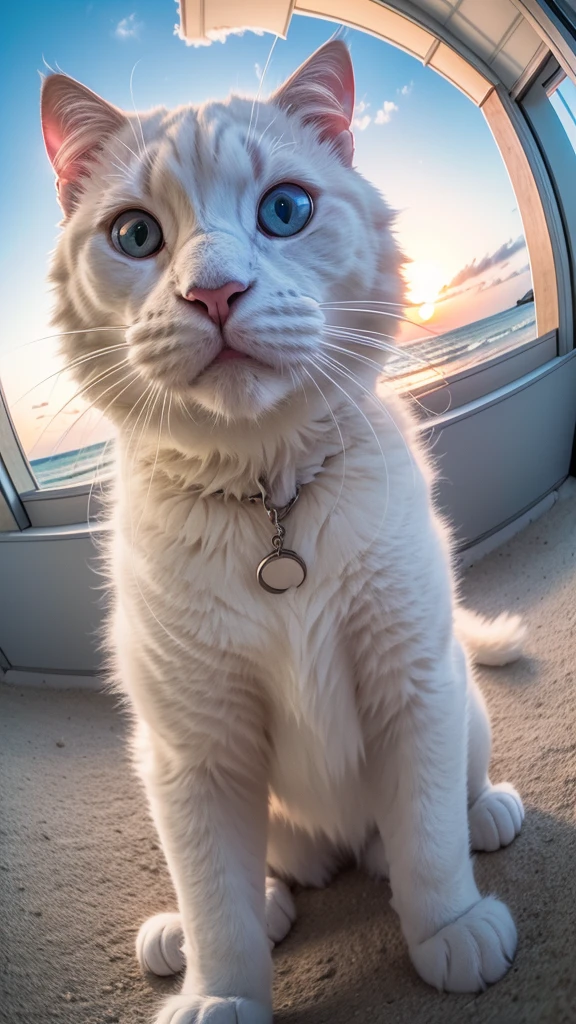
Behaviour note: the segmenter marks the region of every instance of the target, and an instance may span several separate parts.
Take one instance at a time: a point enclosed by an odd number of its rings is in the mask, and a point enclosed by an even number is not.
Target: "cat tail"
[[[463,644],[474,662],[480,665],[491,666],[504,666],[517,660],[522,654],[527,630],[519,615],[503,613],[493,619],[489,619],[477,613],[458,606],[455,611],[454,624],[456,636]]]

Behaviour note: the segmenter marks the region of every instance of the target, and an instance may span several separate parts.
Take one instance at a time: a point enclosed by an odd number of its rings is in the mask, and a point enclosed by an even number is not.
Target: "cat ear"
[[[350,127],[353,115],[355,92],[353,67],[348,47],[340,40],[331,40],[321,47],[297,69],[287,81],[270,97],[270,101],[300,117],[304,123],[312,125],[317,131],[321,141],[331,141],[337,155],[346,166],[351,166],[354,152],[354,142]]]
[[[82,178],[89,176],[91,163],[98,155],[106,138],[120,129],[126,122],[125,114],[73,79],[63,74],[53,74],[43,80],[41,96],[41,122],[46,149],[56,174],[59,200],[65,216],[69,216],[77,205],[82,189]]]

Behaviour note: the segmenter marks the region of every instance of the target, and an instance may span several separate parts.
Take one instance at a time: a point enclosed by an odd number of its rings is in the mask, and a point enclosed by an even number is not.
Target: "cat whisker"
[[[80,421],[84,415],[91,411],[94,407],[94,403],[91,403],[58,438],[53,447],[50,455],[47,460],[50,461],[58,456],[58,450],[64,442],[69,433]],[[101,452],[98,461],[94,474],[92,478],[91,489],[104,458],[104,452]],[[76,459],[73,465],[76,466],[81,453],[88,445],[82,445],[78,451]],[[115,383],[122,384],[127,378],[125,377]],[[109,442],[107,441],[104,447],[106,449]],[[131,380],[127,386],[128,388],[133,381]]]
[[[128,330],[133,325],[115,325],[108,327],[96,327],[67,331],[60,331],[51,335],[41,337],[11,348],[6,350],[5,354],[9,355],[31,345],[50,340],[54,340],[59,338],[78,334],[82,334],[116,330]]]
[[[435,364],[419,356],[414,355],[410,349],[405,349],[386,343],[373,341],[356,332],[351,332],[345,329],[337,328],[335,332],[332,328],[324,328],[324,333],[339,340],[349,340],[357,343],[364,347],[371,348],[378,351],[386,352],[394,356],[397,362],[403,362],[412,368],[418,366],[432,372],[443,386],[447,381]],[[385,360],[382,365],[386,368]]]
[[[264,136],[269,129],[275,122],[280,114],[276,114],[269,123],[263,131],[260,136],[258,140],[258,145],[260,145]]]
[[[144,503],[134,538],[134,543],[136,542],[141,524],[145,514],[152,486],[153,479],[157,464],[160,447],[161,436],[163,420],[167,397],[168,393],[165,389],[158,429],[157,442],[156,451],[146,497]]]
[[[317,358],[336,372],[344,376],[361,389],[368,397],[386,416],[393,425],[402,443],[408,457],[412,470],[414,487],[416,482],[415,473],[415,465],[412,453],[402,431],[396,422],[390,411],[378,397],[375,392],[366,386],[357,375],[350,371],[338,360],[329,356],[322,356],[318,355]]]
[[[271,154],[273,154],[279,149],[283,148],[283,145],[289,145],[291,144],[296,145],[296,141],[294,138],[293,126],[290,123],[290,129],[292,138],[291,143],[286,143],[282,144],[285,132],[275,139],[274,144],[271,150]]]
[[[119,170],[125,179],[132,174],[132,169],[121,158],[116,155],[110,159],[110,163]]]
[[[329,401],[318,383],[306,368],[302,366],[303,370],[312,382],[319,392],[329,411],[336,428],[342,448],[343,458],[343,465],[342,476],[339,490],[334,504],[328,513],[327,520],[332,516],[338,505],[343,492],[346,476],[346,447],[341,429]]]
[[[77,456],[72,468],[75,468],[82,452],[88,447],[87,440],[93,433],[103,420],[108,410],[129,387],[131,387],[140,374],[137,371],[131,375],[130,372],[119,381],[115,382],[115,386],[119,385],[128,379],[128,382],[120,392],[114,394],[110,402],[106,405],[99,418],[89,431],[87,435],[85,433],[82,439],[83,443],[77,450]],[[82,418],[95,407],[95,402],[92,402],[74,421],[58,439],[52,450],[50,458],[54,457],[58,449],[73,428],[75,428]],[[100,455],[93,479],[93,483],[102,464],[105,452],[109,444],[111,439],[107,439],[103,451]]]
[[[88,439],[94,432],[94,431],[100,424],[105,417],[110,408],[132,385],[136,381],[140,375],[140,371],[136,371],[132,377],[121,391],[114,395],[110,401],[101,412],[100,418],[88,433]],[[104,452],[113,439],[109,438],[105,443]],[[86,444],[78,450],[80,454],[87,445]],[[124,420],[122,426],[125,424],[130,412]],[[123,379],[128,379],[129,375]],[[103,460],[99,460],[99,464]],[[135,403],[134,402],[132,408],[133,408]],[[122,381],[117,383],[122,383]]]
[[[353,332],[357,336],[363,338],[368,335],[372,337],[383,338],[388,339],[388,346],[391,351],[401,354],[409,350],[405,347],[395,343],[395,336],[382,332],[360,327],[355,328],[350,326],[330,323],[324,328],[343,333]],[[420,343],[431,343],[431,339],[427,337],[424,336],[411,340],[410,347]]]
[[[403,393],[411,395],[412,399],[420,405],[423,410],[429,412],[419,401],[415,393],[415,389],[421,390],[425,388],[427,393],[431,394],[444,388],[447,388],[448,404],[444,412],[448,411],[451,406],[451,396],[447,379],[434,363],[414,355],[408,350],[395,350],[378,342],[373,342],[348,333],[342,334],[334,334],[327,331],[328,336],[334,338],[338,341],[352,341],[364,348],[372,349],[377,352],[383,350],[387,352],[392,351],[393,358],[389,360],[375,361],[380,367],[383,376],[390,384]],[[410,388],[401,383],[414,374],[425,377],[415,381]],[[346,347],[342,350],[352,355],[358,355],[354,350]],[[325,343],[322,339],[321,344]]]
[[[281,142],[284,137],[285,133],[284,131],[280,136],[278,136],[274,137],[271,149],[271,153],[272,155],[275,151],[276,146]]]
[[[35,442],[29,454],[33,451],[41,439],[57,417],[62,413],[67,406],[77,398],[82,397],[88,388],[111,374],[126,365],[127,359],[116,364],[106,372],[84,386],[70,398],[64,404],[52,417]]]
[[[122,140],[118,138],[114,138],[111,143],[117,143],[124,146],[133,157],[137,160],[139,159],[138,155]]]
[[[440,371],[436,365],[421,355],[415,355],[413,351],[417,344],[423,343],[429,346],[433,344],[431,340],[425,337],[416,339],[407,346],[399,346],[390,341],[373,340],[373,337],[377,339],[391,337],[378,332],[363,330],[353,330],[345,327],[329,325],[324,328],[324,332],[343,338],[349,338],[360,343],[365,346],[386,351],[401,360],[419,364],[433,370],[441,377]]]
[[[381,310],[371,309],[364,307],[353,307],[349,306],[345,306],[331,307],[341,311],[367,313],[386,317],[407,323],[413,326],[421,328],[432,337],[439,337],[438,333],[408,318],[387,310]]]
[[[300,359],[298,358],[296,368],[290,366],[290,373],[294,389],[297,387],[301,390],[307,405],[308,405],[308,394],[304,385],[304,381],[302,378],[302,372],[304,368]]]
[[[355,303],[359,303],[363,305],[394,306],[402,309],[409,308],[419,308],[423,303],[395,302],[369,299],[331,300],[319,303],[320,308],[338,308],[342,306],[349,306]]]
[[[88,497],[87,506],[87,514],[86,521],[88,526],[90,523],[90,507],[93,493],[96,483],[102,485],[103,481],[99,476],[100,468],[104,463],[106,452],[110,444],[116,441],[116,437],[112,437],[106,441],[93,477]],[[120,431],[123,428],[129,417],[140,400],[142,396],[139,396],[131,407],[121,426]],[[104,409],[103,417],[112,403],[112,402]],[[127,387],[130,387],[132,382],[128,383]],[[102,494],[102,486],[101,491]]]
[[[156,396],[160,387],[159,383],[151,382],[145,393],[147,396],[144,402],[132,429],[130,440],[126,450],[127,455],[129,455],[137,426],[143,415],[144,417],[137,441],[132,452],[132,459],[130,465],[132,470],[135,464],[135,457],[138,451],[145,427],[148,421],[148,415],[152,408]]]
[[[93,425],[88,424],[82,435],[81,443],[76,450],[76,457],[72,465],[72,472],[76,469],[83,452],[89,447],[89,439],[102,422],[106,412],[121,394],[131,386],[132,381],[136,379],[136,374],[130,379],[129,373],[117,383],[120,384],[127,380],[128,382],[117,395],[115,394],[112,399],[105,407],[105,411],[101,412],[99,417]],[[51,458],[56,456],[60,447],[68,434],[79,423],[83,416],[95,408],[95,402],[92,402],[88,407],[81,412],[73,422],[57,440],[52,450]],[[102,462],[102,453],[100,453],[97,470]],[[109,441],[106,441],[105,448],[107,447]]]
[[[362,362],[366,365],[369,365],[379,372],[381,376],[386,376],[386,363],[383,364],[376,360],[350,349],[329,342],[324,339],[320,339],[321,346],[333,350]],[[411,391],[405,391],[404,394],[409,394],[411,398],[420,408],[424,414],[431,415],[430,410],[426,408]],[[449,409],[451,404],[449,390],[448,392],[448,403],[447,407],[443,412],[444,415]],[[442,384],[439,387],[444,385],[446,381],[442,380]]]
[[[292,141],[294,142],[287,142],[280,145],[274,147],[273,152],[275,153],[281,149],[290,146],[295,146],[298,144],[296,140]]]
[[[338,345],[332,343],[322,338],[319,343],[324,348],[328,348],[353,358],[372,368],[381,375],[385,372],[386,364],[357,352],[351,349]]]
[[[307,361],[312,365],[330,381],[345,397],[360,414],[368,426],[373,435],[382,458],[385,476],[386,495],[384,505],[384,512],[377,531],[375,535],[370,542],[369,548],[382,529],[387,513],[389,498],[389,491],[390,485],[389,476],[385,454],[379,439],[373,426],[366,415],[346,390],[336,381],[312,358],[308,356]]]
[[[163,633],[179,647],[188,652],[188,647],[178,638],[173,635],[160,620],[144,594],[136,571],[135,560],[134,535],[134,522],[132,512],[132,490],[131,486],[132,472],[128,476],[128,494],[130,510],[131,537],[130,550],[130,557],[133,579],[139,594],[146,608]],[[146,400],[134,424],[126,452],[127,458],[134,434],[136,425],[151,397],[155,400],[161,387],[151,382],[143,395],[155,388]],[[164,653],[169,658],[169,651]],[[138,447],[142,436],[141,432]]]
[[[189,410],[181,395],[176,395],[181,407],[188,417],[193,423],[196,427],[198,422],[194,419]]]
[[[447,382],[435,364],[413,355],[409,350],[400,349],[387,343],[373,341],[358,334],[347,331],[334,331],[328,328],[324,330],[324,335],[342,343],[350,342],[362,348],[374,351],[376,353],[382,353],[383,358],[376,361],[385,375],[390,379],[399,379],[408,373],[420,370],[425,370],[432,374],[438,381],[438,386],[442,386]]]
[[[390,341],[373,342],[362,333],[357,330],[333,325],[324,325],[323,332],[332,336],[340,338],[347,338],[392,354],[401,356],[405,354],[405,350],[394,344]],[[394,338],[390,335],[380,334],[380,337]]]
[[[134,111],[139,128],[142,148],[140,151],[140,144],[137,136],[131,121],[129,123],[131,124],[136,143],[140,154],[140,160],[147,156],[147,152],[146,143],[145,143],[142,125],[140,117],[134,101],[133,82],[134,75],[137,65],[141,61],[137,60],[133,67],[130,76],[130,94]]]
[[[156,383],[150,397],[149,407],[146,412],[139,436],[137,444],[132,457],[131,468],[134,469],[143,439],[154,412],[162,388],[160,384]]]
[[[87,526],[90,526],[90,508],[93,494],[96,483],[102,485],[102,480],[99,475],[101,467],[105,464],[105,459],[108,448],[114,439],[115,438],[108,438],[105,443],[97,463],[92,479],[88,495],[86,521]]]
[[[84,386],[65,402],[63,406],[51,417],[48,424],[44,428],[32,446],[28,453],[28,457],[33,453],[42,438],[55,420],[71,402],[83,396],[88,390],[125,366],[129,360],[124,360],[101,374]],[[127,378],[122,378],[122,381],[115,382],[101,394],[100,398],[107,393],[112,388],[123,382]],[[91,406],[80,415],[82,416]],[[77,420],[71,425],[74,426]],[[68,430],[72,429],[71,426]]]
[[[173,396],[173,392],[170,392],[169,397],[169,401],[167,415],[167,427],[169,435],[172,441],[175,440],[172,433],[170,416],[171,417],[172,406]]]
[[[153,398],[158,386],[155,382],[150,382],[139,398],[133,405],[130,411],[130,415],[134,412],[139,403],[144,400],[141,408],[132,426],[132,428],[125,451],[125,455],[127,462],[130,458],[130,452],[137,426],[149,403]],[[134,535],[134,526],[132,510],[132,473],[130,472],[128,476],[128,492],[130,515],[130,523],[132,542]],[[135,456],[130,462],[130,470],[133,469]],[[133,541],[130,548],[133,552]],[[141,439],[142,431],[139,436]]]
[[[150,394],[149,394],[154,387],[154,382],[150,382],[133,405],[131,408],[122,425],[123,428],[135,411],[140,402],[144,402],[134,422],[132,428],[126,449],[126,455],[128,456],[136,428],[147,404]]]
[[[256,131],[258,120],[258,109],[257,105],[259,102],[263,84],[275,47],[280,37],[276,35],[272,43],[260,80],[258,90],[252,104],[249,124],[245,142],[246,146],[249,145],[253,119],[255,108],[257,113],[256,120],[254,127],[254,132]]]
[[[30,388],[15,400],[12,404],[13,407],[20,402],[38,387],[55,377],[59,376],[63,373],[82,365],[103,354],[120,350],[130,347],[126,344],[122,344],[115,346],[108,346],[85,355],[74,360],[55,371],[39,382],[37,382]]]
[[[383,353],[390,357],[382,359],[382,365],[390,376],[392,368],[399,368],[400,373],[406,372],[402,367],[407,369],[424,368],[431,372],[444,383],[444,377],[436,365],[420,356],[415,356],[411,348],[401,348],[389,342],[371,339],[360,333],[340,328],[325,327],[322,331],[324,335],[341,342],[352,342],[363,348]]]

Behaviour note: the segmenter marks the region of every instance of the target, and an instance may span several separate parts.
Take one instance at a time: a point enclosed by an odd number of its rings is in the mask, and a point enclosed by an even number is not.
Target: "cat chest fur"
[[[141,519],[137,531],[126,513],[116,524],[123,571],[118,595],[139,635],[146,635],[147,656],[140,687],[148,693],[156,717],[170,718],[170,727],[186,732],[209,688],[211,700],[225,702],[231,677],[241,676],[266,705],[266,728],[271,739],[273,772],[286,800],[303,804],[307,785],[299,786],[294,757],[310,766],[303,779],[331,780],[328,790],[348,772],[356,776],[363,754],[363,705],[370,706],[383,721],[395,713],[404,701],[400,668],[409,629],[399,601],[391,601],[401,621],[392,621],[372,583],[378,563],[386,565],[390,583],[402,576],[391,541],[393,522],[372,550],[368,569],[360,555],[379,528],[378,506],[369,511],[343,494],[340,513],[327,521],[325,501],[320,508],[316,483],[304,487],[299,503],[286,521],[286,543],[305,558],[310,573],[301,588],[272,596],[257,583],[256,569],[262,557],[271,550],[272,529],[262,507],[214,496],[207,498],[151,493],[150,514],[145,510],[146,491],[137,497]],[[166,683],[166,653],[179,676],[177,685]],[[356,672],[356,659],[363,657],[362,687]]]

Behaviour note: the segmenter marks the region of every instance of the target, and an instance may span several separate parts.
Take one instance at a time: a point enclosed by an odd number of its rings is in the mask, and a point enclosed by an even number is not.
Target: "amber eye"
[[[114,222],[111,231],[111,240],[117,250],[133,258],[143,258],[155,254],[163,245],[163,234],[160,226],[153,216],[143,211],[131,210],[123,212]]]

